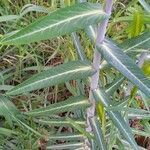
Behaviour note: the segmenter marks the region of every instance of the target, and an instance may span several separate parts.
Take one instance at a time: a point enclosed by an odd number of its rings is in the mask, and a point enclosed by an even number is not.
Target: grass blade
[[[16,135],[20,134],[18,132],[5,128],[0,127],[0,134],[2,134],[6,136]]]

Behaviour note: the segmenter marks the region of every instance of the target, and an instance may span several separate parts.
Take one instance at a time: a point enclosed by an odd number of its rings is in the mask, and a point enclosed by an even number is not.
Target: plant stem
[[[97,50],[95,47],[93,62],[93,66],[94,68],[97,72],[92,76],[91,81],[89,97],[89,99],[92,105],[91,107],[87,109],[87,122],[88,128],[87,126],[86,131],[91,132],[92,130],[89,120],[89,118],[93,117],[95,113],[95,101],[93,100],[92,91],[93,90],[97,89],[99,85],[98,83],[99,81],[99,68],[101,60],[101,55]],[[108,22],[109,19],[105,19],[100,25],[97,31],[96,45],[99,44],[100,44],[104,41],[106,32],[106,30]],[[111,11],[113,2],[113,0],[106,0],[105,12],[110,16],[111,15]]]

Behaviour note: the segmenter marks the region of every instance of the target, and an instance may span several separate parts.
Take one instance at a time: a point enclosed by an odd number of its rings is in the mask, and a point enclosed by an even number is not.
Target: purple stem
[[[89,99],[92,105],[91,107],[87,109],[87,122],[88,128],[87,126],[86,131],[91,132],[92,130],[91,126],[89,122],[89,118],[93,117],[95,113],[95,101],[93,99],[92,94],[92,90],[93,90],[97,89],[99,85],[98,86],[99,78],[99,68],[101,60],[101,55],[96,49],[95,47],[93,62],[93,66],[94,68],[97,72],[92,76],[91,81],[89,97]],[[106,32],[107,26],[109,19],[105,19],[100,25],[97,31],[97,33],[96,44],[100,44],[104,41]],[[111,11],[113,3],[113,0],[106,0],[105,12],[110,16],[111,15]]]
[[[91,90],[96,89],[98,87],[99,73],[99,69],[101,58],[101,54],[95,49],[94,53],[93,66],[96,69],[97,73],[96,73],[92,76],[91,85]],[[97,34],[96,44],[102,43],[105,38],[106,30],[108,22],[109,19],[105,19],[100,25],[98,29]],[[110,16],[111,14],[111,10],[113,2],[113,0],[106,0],[105,12]]]

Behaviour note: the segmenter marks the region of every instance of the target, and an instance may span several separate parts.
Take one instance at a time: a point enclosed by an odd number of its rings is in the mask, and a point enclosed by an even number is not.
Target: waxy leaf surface
[[[47,70],[33,76],[29,79],[23,82],[15,87],[11,90],[6,93],[9,95],[17,95],[23,93],[28,92],[39,89],[54,85],[65,82],[70,80],[81,79],[85,78],[92,75],[95,71],[93,69],[91,65],[87,64],[87,62],[79,61],[72,61],[74,62],[69,62]]]
[[[35,42],[52,38],[67,34],[79,29],[82,29],[92,24],[98,23],[102,20],[105,19],[107,15],[106,15],[99,4],[94,4],[88,3],[84,2],[86,3],[78,4],[69,7],[63,8],[49,14],[45,17],[42,18],[31,24],[25,28],[14,34],[10,36],[8,36],[1,41],[2,44],[13,44],[11,45],[27,44],[33,42]]]
[[[98,50],[103,56],[106,61],[118,70],[127,78],[135,85],[144,93],[149,97],[150,97],[150,80],[145,76],[143,72],[134,62],[131,58],[122,51],[122,49],[121,49],[112,42],[107,40],[105,40],[102,44],[97,46]]]

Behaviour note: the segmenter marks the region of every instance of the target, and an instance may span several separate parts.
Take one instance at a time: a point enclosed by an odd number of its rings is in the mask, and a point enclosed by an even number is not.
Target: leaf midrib
[[[148,42],[146,41],[150,40],[150,37],[146,39],[147,40],[142,41],[135,45],[130,47],[131,48],[126,49],[125,52],[126,52],[142,44],[143,43]]]
[[[30,36],[34,34],[39,32],[43,32],[45,30],[59,25],[63,23],[69,22],[75,19],[84,17],[96,14],[105,14],[103,11],[99,10],[92,10],[92,11],[85,13],[80,14],[69,18],[67,18],[63,20],[53,24],[44,28],[42,28],[38,30],[25,34],[21,36],[19,36],[15,38],[14,39],[14,40],[26,37],[26,36]]]
[[[122,67],[127,70],[128,70],[128,73],[134,77],[134,78],[138,80],[138,82],[142,84],[144,88],[145,87],[147,89],[148,87],[149,91],[150,91],[149,87],[145,86],[145,83],[144,85],[143,82],[136,77],[123,63],[114,55],[111,53],[111,49],[108,47],[106,46],[108,45],[103,45],[104,48],[105,46],[105,51],[106,49],[108,53],[120,64],[122,64]]]
[[[19,88],[18,88],[15,90],[11,89],[13,90],[7,93],[9,95],[11,93],[13,93],[19,90],[20,92],[22,89],[26,89],[24,88],[29,87],[35,84],[39,84],[44,81],[48,80],[52,80],[53,78],[61,76],[69,73],[73,73],[74,72],[75,73],[88,70],[93,68],[90,67],[92,66],[88,66],[83,68],[81,68],[83,67],[72,70],[70,70],[66,72],[62,72],[62,73],[51,76],[37,81],[30,84],[28,84]]]
[[[3,100],[0,101],[4,104],[3,105],[11,116],[16,120],[17,120],[17,119],[7,106],[4,102]]]
[[[41,113],[43,113],[55,110],[56,109],[62,109],[66,107],[67,106],[62,105],[64,106],[58,106],[57,108],[53,107],[55,108],[50,108],[50,110],[46,109],[46,110],[41,109],[43,110],[35,111],[38,109],[25,113],[25,114],[29,115],[33,115]],[[83,101],[78,101],[74,103],[74,102],[68,105],[70,106],[74,105],[72,106],[79,105],[87,104],[89,103],[85,100],[81,100]],[[50,105],[49,107],[51,107]],[[48,108],[48,107],[47,106],[47,108]]]

